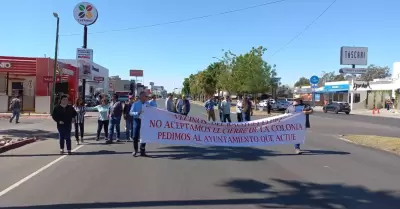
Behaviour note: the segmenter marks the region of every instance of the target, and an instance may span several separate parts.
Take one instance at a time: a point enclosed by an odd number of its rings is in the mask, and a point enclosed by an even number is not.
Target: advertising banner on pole
[[[93,50],[91,49],[78,48],[77,51],[76,55],[78,70],[79,68],[79,79],[86,79],[91,80],[92,78],[92,74],[91,72],[93,60]]]

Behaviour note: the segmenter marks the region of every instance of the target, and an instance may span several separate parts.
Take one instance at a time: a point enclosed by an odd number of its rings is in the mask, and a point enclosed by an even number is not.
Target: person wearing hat
[[[134,97],[131,95],[129,95],[128,98],[129,99],[125,104],[123,110],[123,116],[125,120],[126,130],[126,137],[127,141],[133,140],[133,116],[132,116],[129,114],[131,107],[134,102]]]
[[[313,113],[313,109],[308,104],[304,104],[302,99],[300,95],[295,95],[293,99],[294,100],[292,105],[287,108],[286,113],[291,113],[302,112],[306,115],[305,126],[306,128],[310,128],[310,124],[309,115]],[[300,147],[300,144],[295,144],[294,146],[296,155],[297,154],[302,154]]]

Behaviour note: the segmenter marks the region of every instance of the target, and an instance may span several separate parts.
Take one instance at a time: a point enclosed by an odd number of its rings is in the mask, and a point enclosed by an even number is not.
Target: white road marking
[[[69,155],[63,155],[51,162],[44,166],[17,182],[0,192],[0,197],[6,194],[12,190],[16,188],[22,184],[26,182],[43,171],[50,167],[61,160],[68,156]],[[72,152],[74,152],[83,147],[85,145],[81,145],[72,150]]]
[[[327,168],[334,171],[336,170],[329,166],[324,166],[324,168]]]

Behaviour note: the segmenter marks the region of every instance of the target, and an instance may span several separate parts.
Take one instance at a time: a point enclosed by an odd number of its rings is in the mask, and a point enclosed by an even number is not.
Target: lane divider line
[[[44,166],[17,182],[5,189],[0,192],[0,197],[4,196],[6,194],[12,190],[16,188],[22,184],[26,182],[32,178],[50,167],[63,159],[69,155],[63,155],[51,162]],[[83,147],[85,145],[81,145],[72,150],[72,152],[74,152]]]

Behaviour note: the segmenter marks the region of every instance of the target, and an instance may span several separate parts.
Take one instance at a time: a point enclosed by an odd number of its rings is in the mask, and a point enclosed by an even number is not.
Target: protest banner
[[[303,143],[305,139],[305,115],[301,113],[295,114],[287,114],[248,122],[236,123],[231,123],[209,122],[201,118],[176,114],[152,107],[143,107],[141,127],[141,142],[148,143],[173,144],[178,145],[192,145],[215,146],[240,146],[244,147],[253,146],[268,146],[282,144],[292,144]]]

